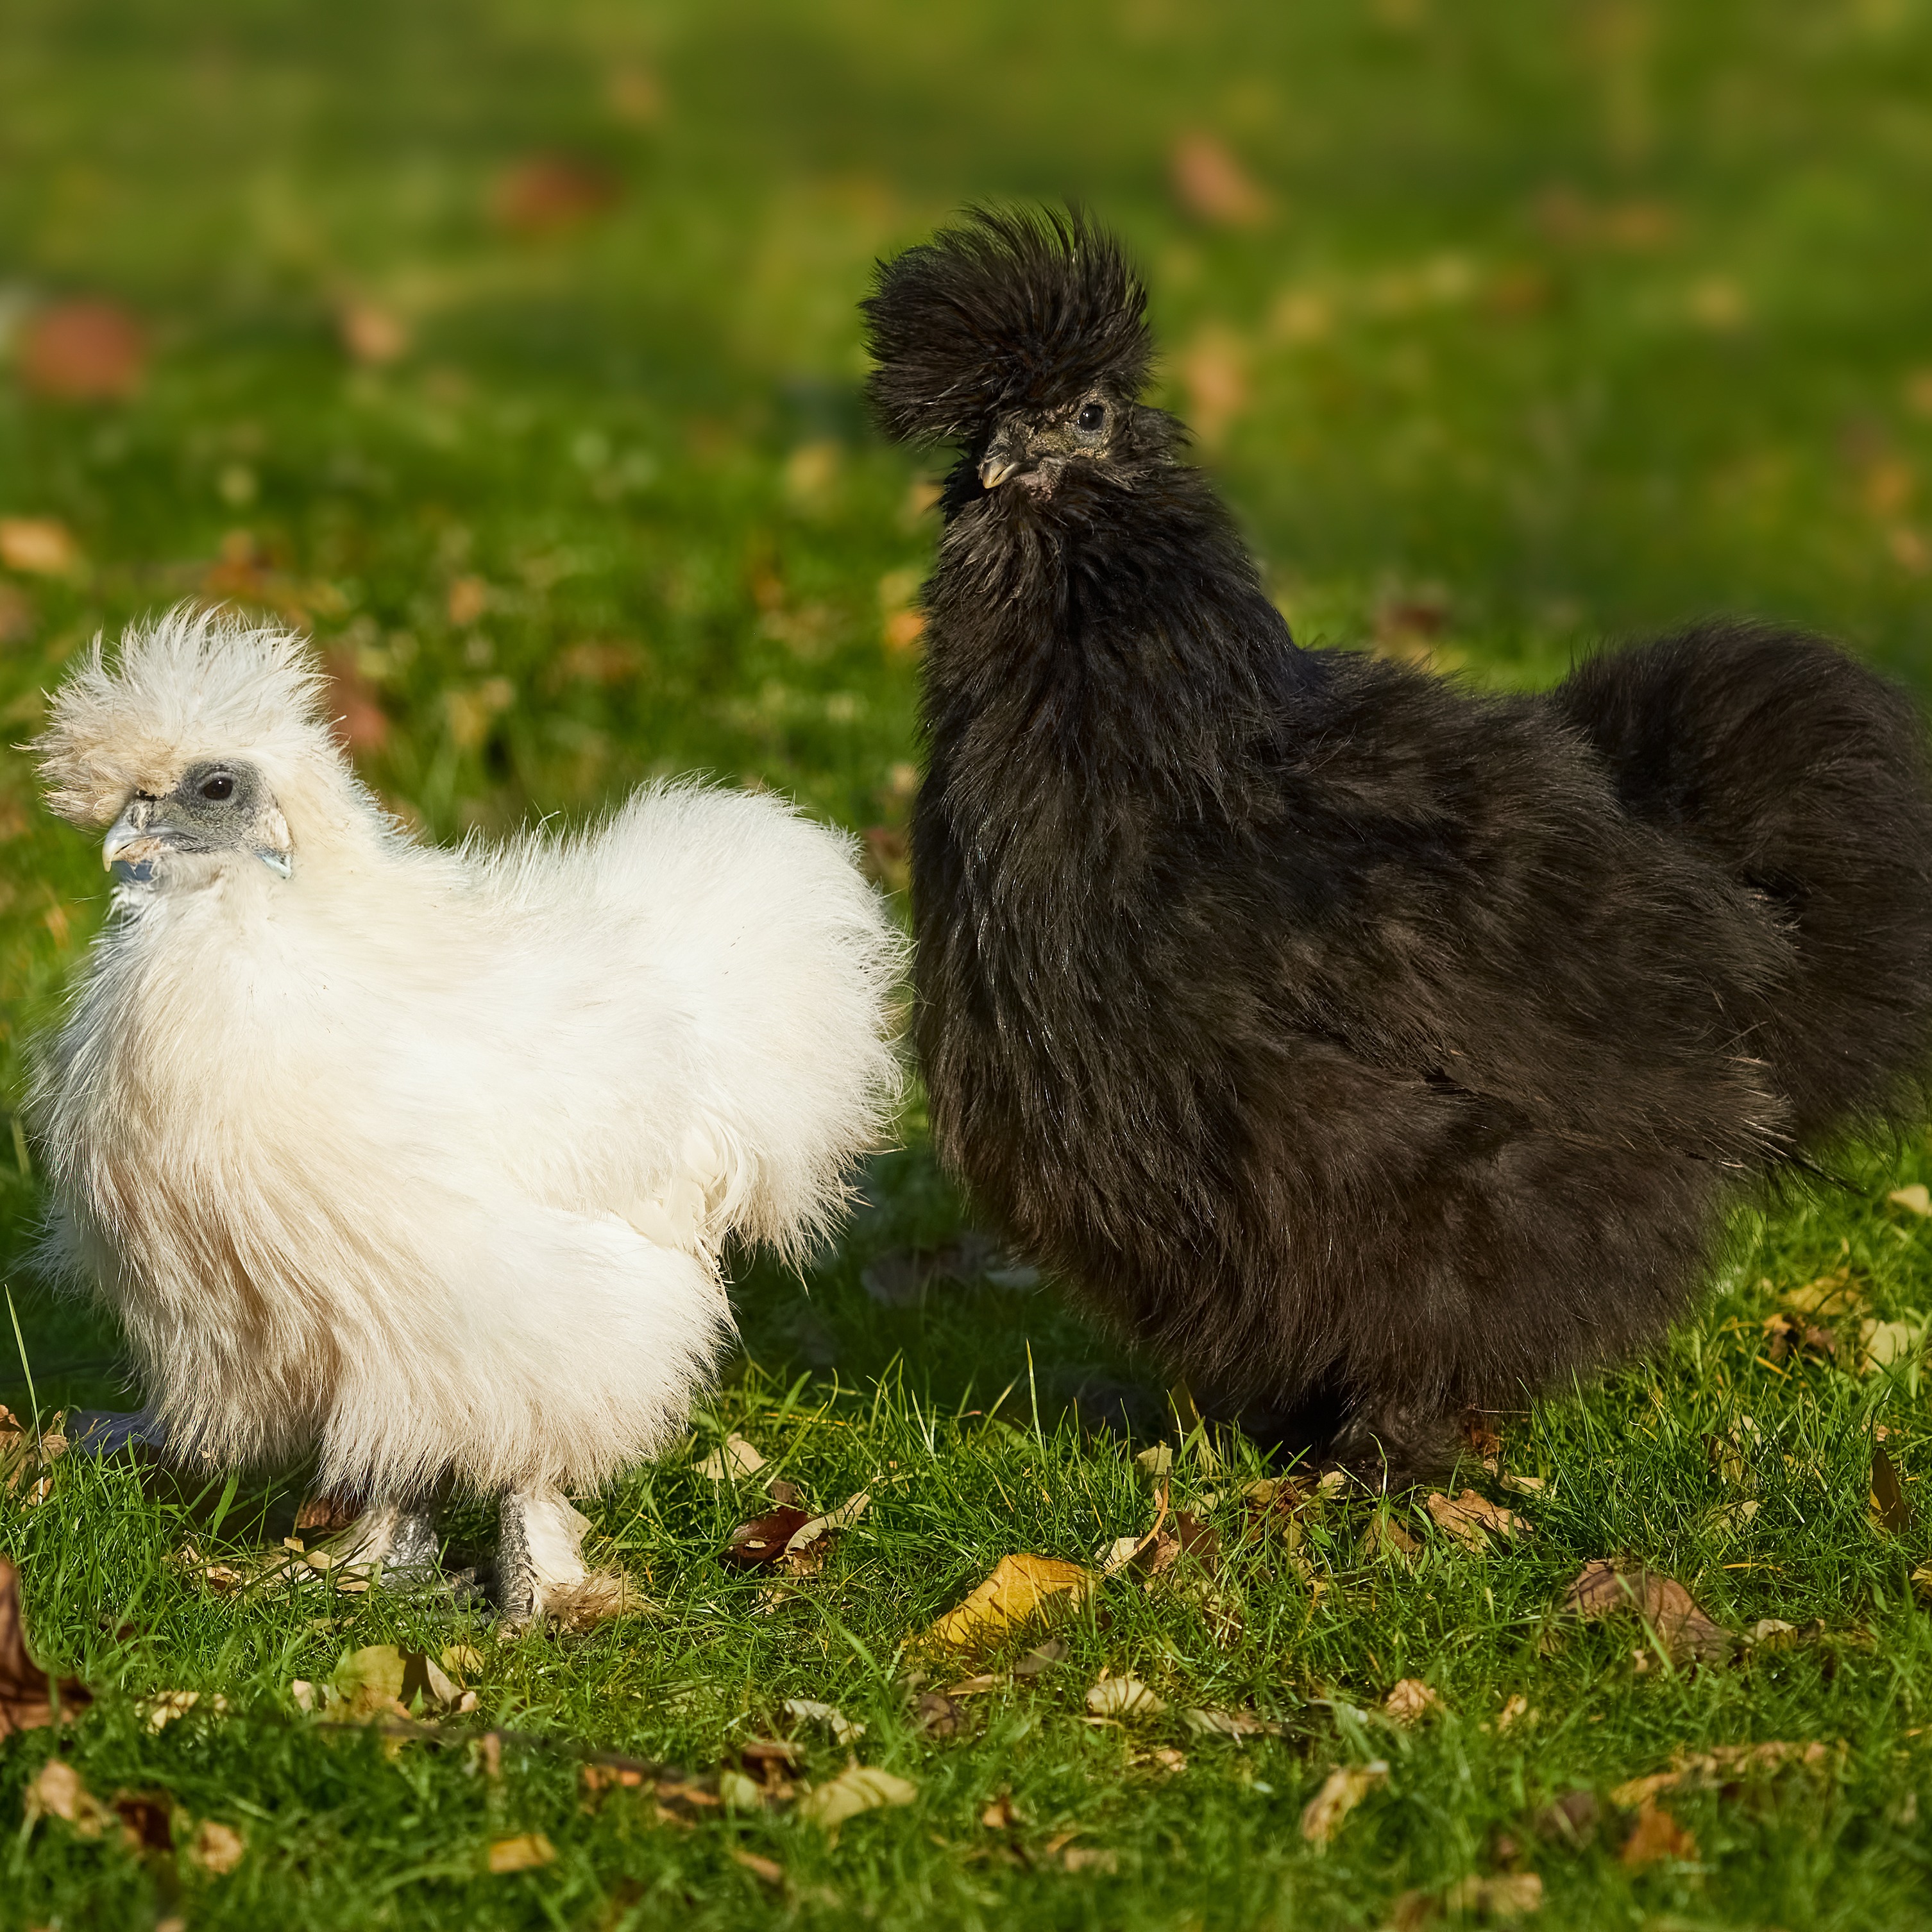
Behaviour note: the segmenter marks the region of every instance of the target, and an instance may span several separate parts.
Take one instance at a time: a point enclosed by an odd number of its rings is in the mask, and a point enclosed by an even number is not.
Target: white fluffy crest
[[[114,670],[91,661],[60,694],[43,752],[62,808],[86,820],[110,816],[143,757],[255,758],[291,833],[290,878],[240,852],[118,893],[61,1033],[38,1064],[32,1114],[60,1210],[47,1258],[118,1312],[173,1444],[221,1462],[258,1460],[320,1444],[325,1479],[397,1495],[452,1474],[476,1486],[593,1483],[665,1443],[731,1328],[717,1256],[732,1235],[795,1254],[830,1226],[853,1161],[879,1139],[898,1091],[890,1038],[904,942],[853,863],[850,842],[774,798],[686,784],[645,788],[595,830],[452,850],[418,845],[391,826],[316,722],[315,674],[294,639],[179,613],[130,639]]]
[[[135,789],[161,790],[174,772],[199,756],[249,756],[271,767],[325,752],[328,742],[320,714],[326,682],[299,636],[280,626],[254,626],[235,613],[183,604],[125,636],[112,663],[106,661],[99,637],[53,698],[48,728],[35,743],[48,806],[76,825],[106,826]]]

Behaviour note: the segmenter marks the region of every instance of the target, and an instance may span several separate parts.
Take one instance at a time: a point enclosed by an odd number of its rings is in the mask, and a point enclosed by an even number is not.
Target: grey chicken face
[[[103,862],[122,884],[164,884],[186,869],[174,862],[181,857],[217,861],[229,855],[256,860],[284,879],[292,875],[291,840],[286,824],[260,771],[243,760],[205,760],[188,766],[165,794],[137,790],[130,796],[104,842]]]
[[[1011,479],[1035,494],[1048,494],[1070,464],[1103,464],[1133,452],[1136,408],[1097,387],[1070,406],[1049,412],[1015,412],[1000,418],[976,468],[981,485],[989,491]]]

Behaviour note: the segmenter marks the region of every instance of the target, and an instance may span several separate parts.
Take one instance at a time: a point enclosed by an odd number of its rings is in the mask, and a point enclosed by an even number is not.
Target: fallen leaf
[[[1595,1621],[1623,1610],[1633,1610],[1645,1621],[1672,1662],[1726,1660],[1732,1654],[1736,1640],[1705,1614],[1683,1586],[1663,1574],[1642,1568],[1622,1573],[1608,1559],[1596,1559],[1586,1564],[1572,1582],[1558,1607],[1560,1614],[1574,1615],[1585,1621]]]
[[[21,333],[16,352],[22,386],[41,395],[68,400],[124,400],[139,391],[146,370],[146,344],[143,331],[132,316],[117,304],[95,298],[51,304],[32,317]]]
[[[538,1831],[495,1840],[490,1844],[487,1856],[487,1868],[492,1875],[504,1875],[539,1868],[553,1862],[557,1854],[548,1836]]]
[[[1014,1806],[1010,1790],[1004,1790],[988,1804],[982,1812],[980,1822],[984,1828],[991,1830],[1010,1829],[1024,1822],[1024,1818]]]
[[[1560,1840],[1572,1845],[1580,1845],[1595,1834],[1600,1820],[1601,1808],[1594,1792],[1577,1789],[1545,1806],[1534,1816],[1533,1826],[1540,1837]]]
[[[1803,1286],[1784,1291],[1778,1298],[1784,1306],[1796,1313],[1834,1318],[1862,1310],[1867,1304],[1863,1288],[1853,1281],[1848,1265]]]
[[[360,1500],[329,1494],[320,1494],[305,1497],[298,1510],[293,1526],[297,1535],[329,1535],[352,1527],[364,1512]]]
[[[1348,1815],[1372,1790],[1387,1783],[1389,1768],[1384,1760],[1374,1760],[1366,1764],[1341,1766],[1330,1773],[1318,1793],[1304,1809],[1300,1820],[1300,1833],[1305,1841],[1323,1847],[1331,1841]]]
[[[396,361],[406,352],[411,342],[407,326],[393,312],[370,301],[356,299],[345,303],[338,314],[338,329],[344,346],[356,361],[378,367]]]
[[[922,1641],[964,1648],[998,1638],[1035,1617],[1073,1606],[1091,1589],[1094,1578],[1080,1564],[1026,1553],[1003,1557],[991,1575],[951,1611],[938,1618],[923,1635]]]
[[[1443,1908],[1451,1915],[1480,1919],[1511,1919],[1539,1910],[1543,1904],[1543,1882],[1539,1874],[1532,1872],[1481,1876],[1472,1875],[1449,1887],[1443,1897]]]
[[[767,1885],[776,1887],[783,1886],[785,1875],[784,1868],[775,1861],[736,1846],[727,1847],[729,1857]]]
[[[1222,325],[1204,325],[1183,348],[1176,360],[1176,369],[1189,394],[1190,422],[1203,447],[1217,448],[1232,422],[1244,412],[1250,398],[1248,347],[1242,338]]]
[[[780,1708],[783,1714],[796,1722],[820,1724],[830,1732],[836,1742],[842,1746],[851,1744],[866,1734],[866,1725],[849,1720],[837,1708],[822,1702],[795,1698],[784,1700]]]
[[[1503,1474],[1500,1480],[1503,1486],[1522,1495],[1533,1498],[1542,1496],[1546,1486],[1545,1479],[1508,1472]]]
[[[0,1740],[16,1732],[44,1727],[54,1723],[56,1701],[62,1720],[70,1720],[92,1702],[92,1694],[76,1679],[65,1677],[57,1682],[33,1662],[25,1644],[20,1599],[18,1568],[10,1559],[0,1556]]]
[[[1148,1751],[1137,1754],[1130,1761],[1134,1764],[1150,1764],[1169,1774],[1177,1774],[1186,1770],[1188,1761],[1185,1753],[1173,1747],[1156,1747]]]
[[[196,1828],[189,1848],[191,1858],[212,1874],[220,1877],[233,1870],[245,1855],[245,1842],[241,1834],[232,1826],[214,1820],[203,1820]]]
[[[1750,1744],[1720,1746],[1701,1752],[1679,1752],[1669,1770],[1627,1780],[1611,1790],[1611,1800],[1623,1809],[1635,1809],[1649,1804],[1658,1793],[1679,1788],[1724,1784],[1754,1773],[1768,1775],[1792,1766],[1815,1770],[1830,1766],[1843,1756],[1843,1743],[1827,1744],[1819,1741],[1798,1743],[1773,1740]]]
[[[58,1818],[70,1826],[83,1838],[98,1838],[114,1820],[114,1814],[88,1790],[76,1770],[64,1760],[53,1758],[48,1760],[26,1786],[23,1796],[24,1820],[29,1828],[44,1816]]]
[[[1091,1848],[1069,1846],[1060,1855],[1063,1868],[1071,1874],[1092,1869],[1111,1874],[1118,1870],[1118,1855],[1114,1850],[1101,1848]]]
[[[1282,1736],[1282,1726],[1250,1713],[1198,1707],[1185,1709],[1180,1713],[1184,1724],[1197,1735],[1226,1737],[1239,1742],[1252,1736]]]
[[[869,1507],[869,1492],[861,1490],[834,1510],[805,1521],[794,1531],[784,1545],[781,1558],[782,1566],[793,1574],[808,1574],[821,1567],[832,1538],[858,1522]]]
[[[50,576],[64,575],[75,570],[80,560],[80,550],[72,535],[63,522],[49,518],[0,517],[0,564],[22,574]]]
[[[1694,1835],[1666,1810],[1648,1803],[1640,1812],[1636,1824],[1622,1850],[1621,1860],[1628,1867],[1636,1868],[1667,1859],[1687,1862],[1696,1859],[1698,1848]]]
[[[1270,211],[1270,199],[1222,141],[1210,134],[1195,132],[1182,134],[1175,142],[1170,154],[1170,174],[1174,197],[1186,212],[1212,225],[1252,226],[1265,220]]]
[[[806,1511],[796,1508],[780,1508],[734,1528],[725,1548],[720,1552],[720,1560],[734,1567],[747,1569],[774,1566],[784,1557],[792,1538],[811,1520]]]
[[[1870,1489],[1870,1508],[1882,1528],[1892,1534],[1902,1535],[1910,1533],[1912,1521],[1912,1511],[1897,1471],[1882,1445],[1874,1444]]]
[[[852,1765],[833,1779],[807,1793],[798,1803],[796,1815],[835,1835],[844,1821],[875,1808],[910,1805],[918,1796],[918,1787],[914,1782],[878,1768]]]
[[[228,1708],[227,1700],[218,1693],[204,1699],[201,1692],[190,1690],[165,1690],[142,1700],[138,1706],[150,1731],[158,1733],[170,1723],[201,1706],[207,1714],[225,1715]]]
[[[446,592],[446,610],[450,624],[460,628],[473,625],[488,610],[490,602],[490,588],[484,579],[476,575],[465,575],[452,581]]]
[[[1393,1722],[1404,1727],[1412,1727],[1441,1712],[1444,1706],[1438,1694],[1421,1679],[1406,1678],[1398,1681],[1385,1698],[1382,1708]]]
[[[1139,1679],[1130,1675],[1119,1677],[1103,1677],[1089,1688],[1084,1700],[1088,1710],[1094,1715],[1106,1717],[1137,1717],[1156,1715],[1166,1708],[1163,1701]]]
[[[1498,1733],[1505,1732],[1518,1722],[1527,1721],[1533,1718],[1534,1713],[1525,1696],[1517,1693],[1509,1698],[1494,1720],[1494,1729]]]
[[[1912,1184],[1891,1192],[1888,1196],[1888,1202],[1920,1216],[1932,1216],[1932,1191],[1924,1184]]]
[[[1406,1562],[1419,1553],[1421,1546],[1417,1538],[1386,1511],[1378,1511],[1369,1524],[1363,1538],[1363,1553],[1370,1557]]]
[[[488,202],[490,215],[500,226],[513,232],[533,236],[551,236],[575,228],[613,206],[620,196],[622,183],[610,170],[595,163],[562,154],[527,157],[505,170],[492,184]]]
[[[1920,1324],[1902,1321],[1880,1321],[1868,1319],[1859,1323],[1859,1369],[1862,1375],[1869,1376],[1893,1366],[1909,1362],[1918,1351],[1924,1333]]]
[[[914,1727],[928,1737],[946,1738],[956,1736],[960,1730],[964,1714],[952,1695],[928,1692],[920,1694],[913,1707],[912,1714]]]
[[[727,1436],[723,1444],[698,1465],[698,1474],[714,1482],[749,1478],[764,1466],[766,1460],[755,1447],[740,1436],[733,1432]]]
[[[1796,1635],[1796,1626],[1778,1618],[1766,1618],[1757,1620],[1747,1634],[1746,1642],[1754,1646],[1766,1645],[1779,1648],[1786,1647],[1780,1640]]]
[[[1456,1498],[1438,1491],[1425,1496],[1425,1505],[1438,1527],[1465,1547],[1480,1554],[1490,1550],[1491,1535],[1510,1538],[1528,1534],[1530,1526],[1519,1516],[1467,1488]]]

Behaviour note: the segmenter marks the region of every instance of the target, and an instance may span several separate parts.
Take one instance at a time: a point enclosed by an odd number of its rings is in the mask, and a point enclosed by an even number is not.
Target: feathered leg
[[[590,1524],[560,1492],[547,1486],[533,1485],[506,1492],[500,1508],[500,1537],[497,1565],[498,1608],[506,1624],[514,1629],[553,1618],[573,1628],[584,1627],[637,1607],[638,1600],[627,1579],[615,1571],[591,1571],[584,1563],[580,1547]]]
[[[329,1552],[331,1570],[353,1568],[369,1569],[372,1580],[384,1588],[411,1592],[447,1587],[440,1567],[433,1510],[391,1498],[375,1499],[352,1526],[321,1546]]]

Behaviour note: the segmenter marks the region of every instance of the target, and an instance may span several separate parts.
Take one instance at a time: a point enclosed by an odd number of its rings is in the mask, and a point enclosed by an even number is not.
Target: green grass
[[[1844,637],[1923,692],[1932,685],[1932,10],[1919,1],[1072,1],[948,10],[515,0],[326,8],[20,0],[0,25],[0,317],[15,342],[34,305],[104,296],[141,319],[145,383],[122,402],[61,402],[0,368],[0,516],[59,518],[80,561],[53,576],[0,570],[0,725],[10,742],[96,630],[184,594],[235,595],[296,616],[388,722],[369,779],[436,837],[590,812],[650,772],[699,767],[801,795],[815,811],[878,829],[886,877],[915,758],[916,652],[888,645],[933,536],[919,471],[870,437],[853,307],[872,260],[970,196],[1078,194],[1118,223],[1146,262],[1172,400],[1233,405],[1208,453],[1309,639],[1432,650],[1472,678],[1546,681],[1580,643],[1720,607],[1811,622]],[[485,1639],[478,1712],[434,1742],[323,1726],[296,1709],[346,1648],[391,1641],[436,1651],[467,1627],[377,1598],[218,1594],[172,1559],[239,1560],[285,1531],[299,1472],[211,1492],[69,1459],[34,1508],[0,1496],[0,1548],[21,1561],[35,1643],[98,1701],[63,1744],[101,1796],[166,1790],[187,1816],[226,1820],[248,1841],[229,1876],[20,1824],[20,1795],[55,1747],[46,1732],[0,1742],[0,1925],[1380,1926],[1404,1894],[1516,1865],[1541,1876],[1550,1926],[1886,1927],[1932,1924],[1932,1646],[1912,1585],[1932,1448],[1920,1370],[1763,1359],[1777,1293],[1849,1265],[1874,1318],[1932,1313],[1932,1226],[1886,1201],[1932,1165],[1917,1136],[1840,1163],[1847,1184],[1740,1219],[1730,1260],[1695,1318],[1652,1362],[1544,1403],[1504,1427],[1504,1466],[1546,1483],[1527,1541],[1474,1555],[1403,1510],[1412,1564],[1364,1552],[1365,1502],[1327,1503],[1298,1549],[1241,1541],[1238,1490],[1258,1470],[1182,1456],[1174,1496],[1216,1522],[1231,1553],[1220,1587],[1240,1613],[1220,1640],[1186,1594],[1116,1581],[1060,1626],[1068,1654],[1038,1676],[963,1701],[956,1736],[914,1728],[907,1643],[1003,1555],[1084,1558],[1148,1526],[1146,1483],[1119,1438],[1088,1426],[1123,1388],[1159,1414],[1154,1365],[1123,1359],[1050,1293],[936,1287],[922,1307],[874,1303],[859,1280],[878,1255],[962,1224],[912,1114],[872,1202],[809,1279],[741,1270],[742,1357],[698,1422],[690,1452],[637,1472],[590,1506],[655,1606],[580,1637]],[[836,1844],[784,1807],[664,1822],[619,1790],[586,1810],[579,1755],[626,1753],[704,1778],[814,1698],[866,1724],[861,1760],[912,1780],[916,1801],[854,1820]],[[90,842],[49,820],[26,760],[0,753],[0,1107],[24,1084],[22,1042],[56,1010],[102,910]],[[1801,1628],[1721,1668],[1638,1670],[1635,1626],[1559,1628],[1552,1611],[1587,1558],[1636,1558],[1670,1571],[1739,1631],[1764,1617]],[[718,1490],[693,1467],[728,1429],[818,1501],[874,1500],[818,1576],[773,1608],[716,1554],[762,1491]],[[37,1186],[0,1130],[0,1235],[42,1408],[124,1401],[111,1328],[54,1303],[25,1256]],[[1824,1768],[1668,1796],[1695,1856],[1628,1868],[1622,1780],[1747,1741],[1844,1741]],[[1222,140],[1264,191],[1256,226],[1214,226],[1174,200],[1168,156],[1196,130]],[[538,235],[498,220],[504,170],[562,153],[604,185],[582,221]],[[1337,1766],[1388,1762],[1325,1852],[1304,1841],[1300,1808]],[[1084,1722],[1103,1668],[1141,1676],[1166,1700],[1156,1717]],[[405,329],[406,351],[358,364],[340,335],[345,304],[373,304]],[[1914,1514],[1897,1535],[1873,1519],[1872,1430],[1881,1421]],[[1582,1846],[1540,1837],[1532,1820],[1551,1799],[1587,1789],[1604,1823]],[[227,1712],[148,1730],[139,1700],[164,1689],[219,1691]],[[1196,1737],[1179,1714],[1250,1707],[1282,1727],[1240,1744]],[[1412,1732],[1376,1714],[1402,1677],[1424,1677],[1444,1709]],[[488,1875],[492,1841],[542,1832],[554,1862]],[[847,1754],[806,1730],[802,1776],[823,1781]],[[1748,1520],[1736,1463],[1711,1452],[1749,1415]],[[0,1401],[26,1406],[1,1333]]]

